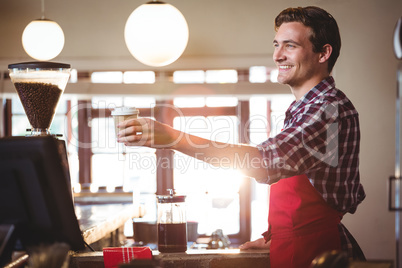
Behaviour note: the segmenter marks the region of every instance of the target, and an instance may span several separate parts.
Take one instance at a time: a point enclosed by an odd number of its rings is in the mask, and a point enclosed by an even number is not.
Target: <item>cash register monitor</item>
[[[64,142],[51,136],[41,136],[39,137],[12,137],[0,139],[0,226],[13,232],[7,246],[17,250],[26,250],[33,246],[58,242],[64,242],[68,244],[71,250],[83,250],[85,245],[74,210],[66,151]],[[3,239],[0,243],[0,249],[5,247]]]

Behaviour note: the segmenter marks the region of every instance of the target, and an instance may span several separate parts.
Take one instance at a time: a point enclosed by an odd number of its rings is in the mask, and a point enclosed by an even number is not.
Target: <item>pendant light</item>
[[[188,26],[186,20],[180,11],[175,7],[162,1],[151,1],[136,8],[131,14],[126,22],[124,34],[126,44],[130,52],[137,60],[146,65],[157,67],[164,66],[172,63],[178,59],[182,54],[187,46],[189,34]]]
[[[31,21],[25,28],[22,35],[22,44],[24,49],[29,56],[37,60],[42,61],[50,60],[54,58],[59,55],[62,50],[64,46],[64,34],[62,28],[55,22],[51,20],[45,18],[44,13],[44,0],[42,0],[42,18]]]

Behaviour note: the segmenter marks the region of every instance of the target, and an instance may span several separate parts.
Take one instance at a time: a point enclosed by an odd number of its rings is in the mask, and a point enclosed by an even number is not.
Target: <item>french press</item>
[[[187,250],[187,228],[186,215],[185,200],[186,196],[180,195],[175,195],[174,189],[168,189],[169,195],[161,195],[157,196],[158,202],[158,218],[157,222],[158,230],[158,250],[163,253],[184,252]]]

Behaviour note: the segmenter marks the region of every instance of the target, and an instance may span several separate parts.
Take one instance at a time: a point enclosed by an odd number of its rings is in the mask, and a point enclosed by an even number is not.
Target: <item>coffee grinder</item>
[[[63,93],[69,79],[71,69],[69,64],[50,62],[26,62],[22,63],[11,64],[8,66],[10,78],[14,85],[22,104],[31,126],[31,133],[26,136],[44,136],[51,135],[49,130],[55,114],[57,106]]]
[[[0,227],[0,266],[11,260],[13,251],[25,249],[28,254],[39,256],[33,262],[58,263],[57,258],[47,252],[48,244],[59,256],[76,244],[70,237],[75,236],[78,240],[78,248],[84,248],[84,241],[79,237],[81,234],[76,219],[71,219],[72,209],[65,198],[64,186],[67,187],[73,204],[73,199],[65,140],[57,138],[63,135],[53,135],[49,132],[58,104],[70,77],[70,64],[47,62],[26,62],[8,65],[9,75],[19,97],[31,126],[30,133],[24,137],[5,137],[2,143],[10,159],[6,159],[3,151],[0,165],[5,174],[2,178],[2,182],[9,191],[6,196],[15,204],[7,208],[2,215]],[[54,213],[61,207],[66,210],[61,213]],[[66,179],[66,185],[61,184],[59,180]],[[48,183],[55,178],[56,184]],[[57,245],[56,241],[64,242]],[[47,191],[56,191],[51,194]],[[48,206],[54,202],[54,206]],[[24,203],[30,201],[29,205]]]

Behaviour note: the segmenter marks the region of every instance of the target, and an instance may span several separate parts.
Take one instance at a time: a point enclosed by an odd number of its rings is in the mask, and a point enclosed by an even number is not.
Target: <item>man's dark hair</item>
[[[341,41],[339,30],[336,20],[326,11],[318,7],[312,6],[307,7],[289,8],[282,11],[275,19],[275,30],[277,31],[280,26],[284,23],[291,22],[299,22],[312,29],[312,33],[310,39],[313,45],[313,52],[317,53],[323,51],[323,47],[327,44],[331,45],[333,49],[328,62],[328,71],[331,72],[340,53]]]

